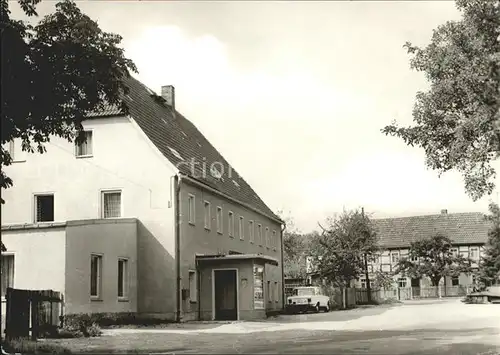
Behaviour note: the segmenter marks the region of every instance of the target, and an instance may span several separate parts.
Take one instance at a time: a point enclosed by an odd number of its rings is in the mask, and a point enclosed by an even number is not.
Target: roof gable
[[[385,247],[408,247],[412,242],[417,240],[431,237],[439,233],[449,237],[456,244],[463,244],[486,243],[488,238],[488,232],[492,223],[488,221],[483,213],[471,213],[443,214],[381,219],[374,219],[373,222],[378,234],[380,244]]]
[[[151,141],[168,160],[182,173],[218,191],[252,207],[270,217],[280,220],[278,216],[263,202],[257,194],[196,127],[190,121],[177,111],[174,113],[171,107],[167,105],[151,90],[134,78],[130,77],[123,80],[130,91],[122,97],[128,108],[130,115]],[[120,114],[120,110],[112,106],[108,106],[103,113],[89,115],[89,117],[98,117]]]

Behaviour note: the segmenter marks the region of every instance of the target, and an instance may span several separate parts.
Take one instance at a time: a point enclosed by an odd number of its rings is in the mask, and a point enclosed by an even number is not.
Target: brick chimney
[[[446,215],[448,213],[447,209],[442,209],[441,212],[442,215]]]
[[[174,112],[175,112],[175,89],[173,85],[166,85],[161,87],[161,97],[165,100],[167,105],[171,107]]]

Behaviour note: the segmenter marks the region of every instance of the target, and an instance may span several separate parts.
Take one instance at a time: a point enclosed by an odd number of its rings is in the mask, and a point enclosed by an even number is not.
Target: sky
[[[317,223],[343,210],[363,207],[374,218],[394,217],[440,213],[441,208],[453,212],[486,212],[490,200],[497,200],[497,193],[474,202],[466,195],[461,175],[454,171],[440,176],[425,167],[425,155],[421,149],[408,147],[399,139],[385,136],[379,130],[394,120],[403,125],[411,125],[415,93],[428,87],[423,74],[410,70],[408,56],[402,45],[407,41],[420,46],[428,44],[434,28],[448,20],[460,19],[453,1],[332,1],[328,2],[272,1],[213,2],[209,1],[116,1],[90,0],[78,2],[79,7],[106,31],[121,34],[126,56],[134,61],[139,70],[138,79],[159,93],[162,85],[175,85],[177,110],[189,118],[256,191],[270,208],[294,219],[296,227],[305,232],[318,228]],[[55,2],[44,0],[38,7],[39,15],[53,11]],[[13,5],[13,18],[21,18],[21,12]]]

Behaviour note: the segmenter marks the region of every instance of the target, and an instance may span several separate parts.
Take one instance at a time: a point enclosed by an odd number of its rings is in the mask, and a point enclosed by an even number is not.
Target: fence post
[[[35,292],[30,292],[31,296],[30,298],[31,318],[31,338],[36,341],[39,335],[39,314],[38,316],[39,308],[39,299],[38,295],[35,290]]]
[[[11,310],[12,288],[11,289],[10,287],[6,289],[6,306],[5,325],[5,329],[3,330],[5,333],[6,339],[9,339],[11,334],[11,319],[12,313],[11,315]]]

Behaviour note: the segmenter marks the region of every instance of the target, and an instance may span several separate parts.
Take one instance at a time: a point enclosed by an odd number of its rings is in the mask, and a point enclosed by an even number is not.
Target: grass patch
[[[73,354],[68,348],[57,344],[53,344],[42,342],[34,341],[27,339],[12,339],[10,340],[2,340],[2,347],[5,352],[12,354],[16,353],[27,354],[45,354],[49,353],[54,354]]]

